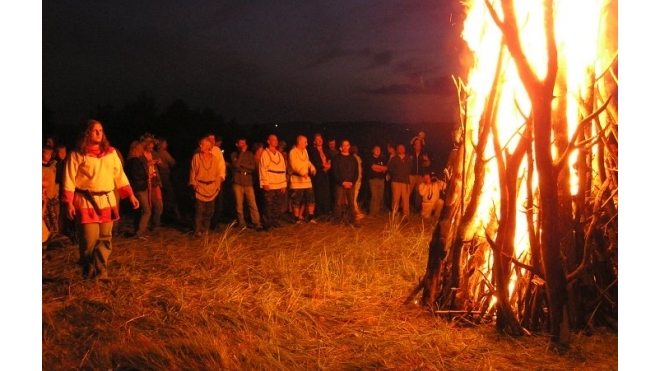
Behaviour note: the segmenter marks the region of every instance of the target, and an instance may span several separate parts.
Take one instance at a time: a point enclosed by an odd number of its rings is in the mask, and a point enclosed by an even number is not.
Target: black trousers
[[[221,186],[220,190],[214,201],[214,210],[213,215],[210,221],[210,228],[215,229],[218,225],[224,218],[223,199],[224,201],[224,186]]]
[[[355,193],[355,186],[347,189],[339,185],[335,185],[335,200],[333,217],[336,222],[341,222],[354,223],[356,220]]]
[[[274,190],[269,190],[264,192],[265,196],[265,206],[263,216],[264,224],[270,227],[276,226],[275,227],[279,226],[280,221],[282,213],[282,207],[285,197],[285,192],[282,192],[282,189],[276,189]]]
[[[318,171],[316,175],[312,177],[312,184],[314,192],[315,198],[315,213],[318,215],[325,215],[331,213],[333,209],[331,193],[330,180],[327,172],[322,171]]]

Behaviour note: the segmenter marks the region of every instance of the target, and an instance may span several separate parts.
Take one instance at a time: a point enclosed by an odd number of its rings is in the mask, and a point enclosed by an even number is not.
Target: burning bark
[[[427,273],[423,282],[423,303],[443,312],[460,311],[485,313],[495,306],[497,310],[497,330],[520,336],[527,330],[549,330],[554,348],[563,352],[570,345],[570,331],[605,324],[616,326],[617,254],[617,139],[616,88],[618,84],[616,57],[616,1],[592,0],[596,12],[578,11],[570,7],[584,6],[585,2],[543,0],[539,2],[501,0],[494,3],[478,1],[470,5],[464,34],[475,55],[475,66],[466,83],[456,80],[460,111],[461,135],[447,165],[458,172],[451,180],[445,210],[431,240]],[[597,22],[580,21],[582,39],[562,28],[575,22],[574,14],[595,14]],[[583,51],[593,49],[593,54],[576,55]],[[500,43],[493,37],[498,30]],[[594,27],[585,33],[585,25]]]

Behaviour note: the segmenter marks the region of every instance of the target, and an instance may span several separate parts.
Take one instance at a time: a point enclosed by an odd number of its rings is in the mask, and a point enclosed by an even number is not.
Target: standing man
[[[332,166],[335,183],[335,193],[334,216],[335,222],[343,221],[353,226],[358,226],[356,222],[355,189],[355,184],[358,178],[358,161],[350,152],[350,142],[347,140],[343,140],[340,147],[340,153],[332,159]]]
[[[391,211],[392,203],[392,196],[391,177],[388,170],[385,175],[384,202],[388,210]],[[396,156],[396,145],[388,141],[386,149],[387,153],[385,155],[385,164],[389,163],[389,161],[392,157]]]
[[[336,141],[334,138],[330,138],[328,141],[328,152],[331,159],[335,156],[339,154],[340,151],[336,148]]]
[[[316,168],[312,163],[306,149],[308,142],[306,137],[302,135],[298,135],[295,146],[291,150],[289,154],[289,164],[291,172],[290,182],[291,196],[291,200],[294,217],[297,223],[301,223],[305,220],[304,213],[304,204],[307,208],[308,218],[309,223],[317,224],[314,219],[315,205],[315,195],[313,189],[312,180],[311,176],[316,175]]]
[[[331,169],[329,176],[329,180],[331,185],[332,185],[330,195],[331,193],[331,204],[334,205],[336,203],[334,186],[335,182],[334,175],[334,171],[332,171],[332,166],[333,166],[332,162],[333,158],[339,154],[339,150],[337,150],[336,145],[336,140],[332,137],[328,139],[328,150],[327,152],[329,156],[330,161]]]
[[[89,120],[78,146],[70,155],[63,174],[63,201],[66,205],[67,218],[76,221],[79,233],[79,244],[80,262],[85,278],[107,279],[107,263],[112,250],[112,235],[113,223],[119,219],[118,203],[113,191],[117,187],[120,198],[129,198],[134,209],[139,208],[139,203],[133,192],[118,155],[105,136],[102,124],[95,120]]]
[[[278,149],[278,137],[274,134],[270,134],[267,139],[267,148],[262,153],[259,166],[260,185],[264,192],[265,202],[264,219],[267,229],[281,227],[280,222],[282,214],[282,206],[285,198],[284,197],[287,190],[286,163],[284,158]]]
[[[324,148],[323,143],[323,139],[320,133],[314,135],[313,147],[309,151],[310,160],[316,169],[316,173],[312,175],[312,187],[315,195],[316,207],[316,212],[322,216],[326,216],[332,212],[330,173],[331,169],[331,158],[329,154]]]
[[[260,221],[260,217],[257,206],[255,194],[253,186],[253,174],[257,171],[257,167],[253,153],[248,150],[248,146],[245,138],[239,138],[236,143],[237,151],[231,154],[231,165],[233,173],[233,183],[232,187],[236,202],[237,219],[239,228],[243,229],[247,227],[244,217],[244,200],[247,200],[251,221],[257,231],[263,230]]]
[[[430,159],[427,153],[422,150],[422,139],[416,136],[413,140],[413,151],[410,157],[412,164],[409,180],[410,185],[409,190],[409,194],[411,206],[411,209],[416,213],[420,211],[421,203],[421,199],[417,190],[422,181],[423,175],[428,173],[431,165]],[[423,135],[423,132],[419,133]]]
[[[367,166],[365,170],[366,179],[368,179],[371,196],[369,211],[369,215],[373,217],[378,215],[382,207],[383,203],[385,180],[385,174],[387,171],[387,167],[385,159],[381,155],[381,147],[377,144],[372,147],[372,154],[367,161]]]
[[[402,204],[403,212],[403,218],[410,217],[409,192],[410,173],[412,168],[411,158],[406,155],[406,150],[404,144],[398,144],[396,148],[397,150],[396,155],[389,160],[387,167],[391,178],[392,198],[392,211],[395,216],[399,209],[400,204]]]
[[[360,209],[359,205],[358,200],[362,185],[362,180],[363,176],[362,171],[363,161],[359,155],[359,151],[357,145],[352,144],[349,151],[356,159],[358,163],[358,178],[355,184],[354,199],[354,203],[356,210],[357,220],[361,220],[364,216]]]
[[[200,237],[209,231],[216,203],[215,201],[219,194],[222,181],[224,181],[224,173],[221,173],[221,168],[224,169],[224,165],[220,166],[220,159],[212,153],[213,144],[208,136],[201,139],[199,143],[199,152],[194,155],[191,162],[191,167],[189,180],[189,184],[193,189],[195,193],[194,237]]]
[[[222,143],[222,137],[214,134],[209,134],[208,138],[212,145],[211,153],[218,158],[218,167],[221,179],[219,187],[218,196],[215,198],[214,213],[211,220],[210,227],[212,229],[216,229],[222,219],[223,213],[223,202],[224,194],[222,184],[226,178],[226,162],[225,162],[221,147]]]

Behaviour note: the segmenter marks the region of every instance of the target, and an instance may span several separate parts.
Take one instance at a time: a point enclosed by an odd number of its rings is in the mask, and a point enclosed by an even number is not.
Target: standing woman
[[[153,216],[153,221],[154,227],[158,227],[160,222],[160,215],[162,212],[162,199],[160,191],[160,182],[155,169],[155,165],[149,165],[154,162],[154,158],[148,159],[146,151],[148,142],[143,138],[139,141],[132,142],[129,150],[128,159],[126,162],[126,169],[127,175],[133,190],[140,203],[140,215],[136,227],[135,237],[145,240],[149,223]]]
[[[156,144],[154,138],[151,134],[147,133],[141,137],[141,142],[144,148],[142,158],[147,174],[147,188],[145,192],[138,192],[137,196],[142,206],[142,214],[139,227],[139,234],[144,235],[150,222],[153,230],[160,227],[163,210],[162,184],[158,165],[162,162],[154,149]]]
[[[330,153],[324,150],[323,139],[320,133],[315,133],[313,141],[313,145],[309,151],[310,160],[317,170],[315,174],[311,177],[313,188],[315,195],[315,208],[316,214],[322,217],[327,217],[331,213],[333,208],[332,203],[330,175],[331,171],[331,160]],[[333,184],[332,189],[335,189]]]
[[[66,205],[66,212],[69,219],[75,220],[78,226],[80,261],[84,277],[106,279],[108,259],[112,250],[112,233],[113,223],[119,219],[118,203],[113,190],[117,188],[121,198],[129,198],[134,209],[138,209],[139,203],[133,192],[116,151],[109,143],[104,133],[102,124],[95,120],[89,120],[75,150],[71,152],[69,160],[66,165],[63,178],[63,201]]]

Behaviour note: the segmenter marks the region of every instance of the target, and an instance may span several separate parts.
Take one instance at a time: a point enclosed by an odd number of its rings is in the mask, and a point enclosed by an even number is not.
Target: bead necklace
[[[268,155],[271,163],[277,165],[281,162],[282,158],[280,153],[278,152],[280,151],[275,151],[276,157],[278,161],[277,162],[273,161],[273,160],[270,149],[265,151]]]
[[[211,169],[212,163],[213,155],[210,156],[208,162],[209,163],[208,167],[204,164],[208,161],[204,159],[204,153],[200,153],[200,155],[202,166],[206,171],[209,171]]]
[[[299,156],[298,156],[303,162],[307,162],[308,160],[308,155],[307,151],[304,150],[306,149],[299,149]]]

